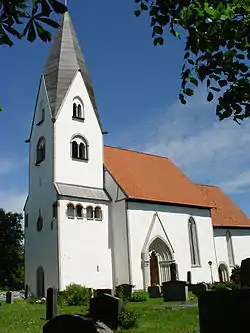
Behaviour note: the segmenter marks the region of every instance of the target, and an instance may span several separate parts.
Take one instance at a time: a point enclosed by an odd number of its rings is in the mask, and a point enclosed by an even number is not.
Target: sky
[[[153,47],[148,16],[137,18],[133,14],[135,7],[133,0],[120,0],[118,6],[116,0],[102,1],[98,0],[84,1],[68,0],[70,14],[84,54],[92,80],[103,128],[109,132],[105,139],[105,144],[167,156],[194,182],[218,185],[250,217],[250,208],[248,204],[250,195],[250,121],[246,121],[240,126],[231,120],[219,122],[215,114],[215,105],[206,101],[204,88],[200,86],[194,97],[190,98],[186,106],[182,106],[178,100],[184,43],[168,35],[164,47]],[[28,145],[24,142],[28,138],[35,104],[39,81],[51,45],[38,40],[31,44],[26,41],[17,41],[12,48],[1,46],[1,58],[0,105],[5,109],[0,114],[0,206],[6,210],[21,211],[27,195],[28,177]]]

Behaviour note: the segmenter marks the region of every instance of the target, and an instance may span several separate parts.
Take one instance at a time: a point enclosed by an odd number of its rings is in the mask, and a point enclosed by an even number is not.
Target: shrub
[[[211,284],[211,290],[217,291],[220,290],[232,290],[239,289],[238,285],[232,282],[227,282],[223,283],[215,283]]]
[[[132,295],[131,300],[133,302],[143,302],[147,301],[149,297],[147,292],[142,290],[136,290],[138,291],[134,291]]]
[[[120,326],[124,329],[128,329],[132,328],[136,326],[138,322],[138,313],[133,309],[126,304],[123,309],[121,314],[119,318],[119,322]]]
[[[127,284],[124,284],[117,286],[115,292],[115,296],[121,299],[125,302],[129,301],[131,299],[132,293],[132,289],[134,286]]]
[[[68,305],[71,306],[75,306],[88,305],[92,296],[92,294],[91,289],[85,287],[77,284],[69,284],[71,285],[67,286],[61,297],[63,302],[64,299]]]
[[[39,299],[39,298],[32,296],[28,298],[27,301],[28,304],[36,304],[36,303]]]
[[[230,277],[230,281],[234,283],[235,284],[240,286],[241,282],[241,267],[237,265],[232,269],[232,272]]]

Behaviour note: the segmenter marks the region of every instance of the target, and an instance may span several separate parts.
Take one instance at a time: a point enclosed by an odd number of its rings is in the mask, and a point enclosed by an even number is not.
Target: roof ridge
[[[144,155],[155,157],[156,157],[168,160],[170,161],[175,165],[168,157],[155,154],[143,152],[133,149],[124,148],[111,146],[109,145],[104,145],[104,147],[106,147],[114,149],[122,150],[130,152],[139,154]]]
[[[220,189],[221,188],[217,185],[212,185],[214,184],[210,185],[212,184],[206,184],[198,183],[194,182],[195,185],[207,187],[215,187]]]

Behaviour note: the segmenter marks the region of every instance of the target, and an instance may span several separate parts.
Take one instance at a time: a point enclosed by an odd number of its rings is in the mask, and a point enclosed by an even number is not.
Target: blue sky
[[[180,84],[180,72],[182,65],[183,43],[170,36],[164,47],[153,47],[148,17],[134,18],[134,1],[122,0],[118,5],[116,0],[102,1],[98,0],[84,1],[76,1],[70,0],[69,5],[70,13],[92,78],[100,115],[104,129],[110,131],[105,140],[107,144],[150,152],[170,157],[193,181],[209,184],[217,184],[250,216],[249,199],[250,193],[250,156],[249,152],[250,136],[250,122],[246,121],[243,125],[239,126],[231,120],[220,123],[216,118],[213,105],[205,101],[203,87],[198,90],[196,96],[190,99],[188,105],[184,107],[177,101]],[[32,44],[22,40],[11,47],[1,47],[1,76],[0,87],[1,91],[0,104],[5,109],[0,115],[0,205],[7,210],[21,210],[27,193],[28,157],[28,146],[23,142],[28,138],[40,76],[43,70],[50,46],[39,41]]]

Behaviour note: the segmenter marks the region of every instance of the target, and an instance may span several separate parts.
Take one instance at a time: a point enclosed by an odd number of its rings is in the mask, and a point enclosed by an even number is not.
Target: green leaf
[[[227,80],[219,80],[218,83],[220,86],[221,87],[223,87],[227,85]]]
[[[186,101],[183,94],[179,94],[179,98],[182,104],[185,105],[186,103]]]
[[[207,101],[210,102],[213,100],[214,96],[212,93],[213,92],[209,92],[207,96]]]
[[[0,111],[3,111],[3,109],[0,105]]]
[[[145,3],[141,2],[140,4],[141,10],[147,11],[148,9],[148,7]]]
[[[191,59],[189,59],[187,60],[189,64],[194,65],[195,64],[193,60]]]
[[[163,30],[161,26],[154,26],[154,27],[153,31],[158,34],[162,35],[163,34]]]
[[[210,79],[207,79],[207,88],[209,88],[211,83]]]
[[[27,39],[29,42],[34,42],[34,41],[36,38],[36,33],[33,22],[32,21],[29,27]]]
[[[184,94],[186,94],[188,96],[193,96],[194,95],[194,91],[192,89],[188,88],[183,90]]]
[[[60,24],[53,20],[45,17],[37,17],[37,21],[38,20],[47,24],[52,27],[57,29],[58,28],[60,27]]]
[[[153,44],[154,42],[154,46],[159,45],[157,44],[162,45],[163,45],[164,41],[162,37],[157,37],[156,39],[155,37]]]
[[[190,82],[196,86],[197,87],[198,87],[198,83],[197,79],[196,79],[192,77],[190,78]]]
[[[210,89],[215,90],[213,91],[219,92],[220,90],[220,88],[214,87],[210,87]]]
[[[236,58],[243,60],[245,59],[245,56],[242,54],[238,54],[237,53]]]
[[[191,53],[187,51],[184,56],[184,60],[185,59],[189,58],[190,54]]]
[[[65,14],[63,13],[67,12],[67,7],[62,3],[58,1],[54,0],[48,0],[56,14]]]
[[[135,10],[134,13],[136,17],[139,17],[141,14],[141,10]]]
[[[37,22],[35,20],[35,24],[38,34],[38,35],[42,41],[46,42],[50,42],[52,38],[51,33],[46,30]]]

